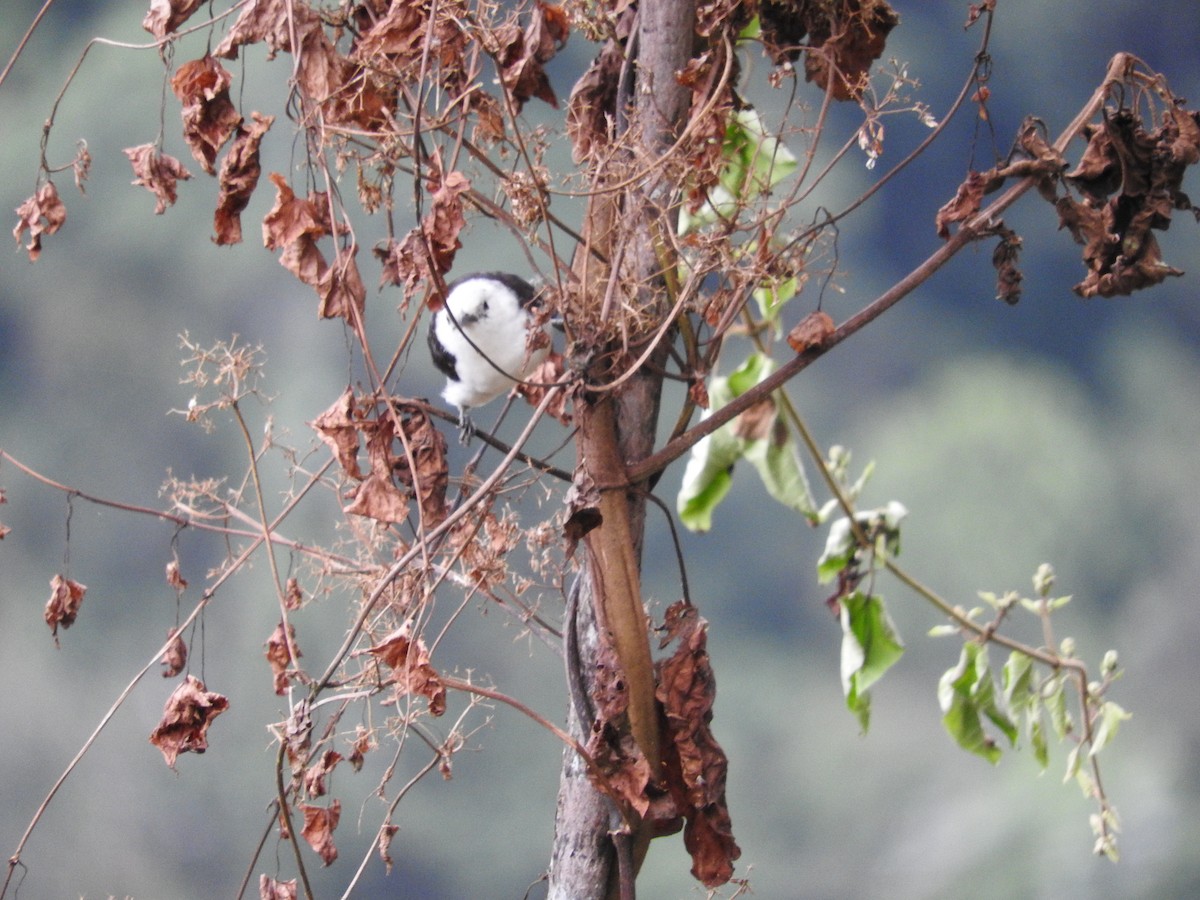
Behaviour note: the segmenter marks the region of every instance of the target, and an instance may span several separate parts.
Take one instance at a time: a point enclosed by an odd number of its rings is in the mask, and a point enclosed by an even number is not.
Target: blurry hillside
[[[719,689],[714,730],[731,758],[730,805],[743,855],[737,867],[760,898],[1200,896],[1200,707],[1189,689],[1200,628],[1194,609],[1200,557],[1200,230],[1181,215],[1163,242],[1164,257],[1188,274],[1130,299],[1080,301],[1070,290],[1084,275],[1076,247],[1044,204],[1024,200],[1006,219],[1024,238],[1025,296],[1014,309],[994,300],[990,245],[965,254],[886,316],[803,374],[791,391],[822,443],[849,445],[857,465],[877,462],[865,505],[899,499],[910,509],[902,562],[943,595],[969,607],[979,590],[1028,592],[1036,565],[1050,560],[1072,602],[1061,621],[1093,665],[1115,646],[1128,673],[1113,697],[1135,714],[1107,755],[1107,786],[1123,817],[1122,861],[1116,867],[1089,856],[1088,803],[1060,781],[1061,758],[1038,780],[1028,758],[1005,758],[996,769],[959,751],[943,731],[934,688],[959,648],[924,636],[937,619],[898,583],[883,588],[910,652],[876,690],[870,735],[844,709],[838,675],[839,634],[813,570],[824,538],[785,513],[743,472],[711,535],[684,535],[694,598],[708,619]],[[265,352],[270,420],[280,443],[309,450],[316,444],[308,425],[353,378],[339,324],[317,321],[315,300],[258,243],[257,225],[272,199],[261,187],[245,215],[246,245],[219,249],[206,238],[216,186],[198,172],[163,218],[132,178],[121,148],[155,139],[161,64],[154,54],[96,47],[60,109],[51,149],[59,160],[84,136],[95,159],[85,198],[58,176],[70,219],[33,266],[21,251],[0,253],[0,447],[58,481],[97,495],[153,508],[165,478],[241,472],[245,457],[229,425],[209,436],[167,412],[187,405],[178,334],[206,344],[234,335]],[[277,705],[259,653],[277,618],[264,565],[242,572],[205,617],[209,682],[230,686],[235,706],[213,726],[211,750],[168,771],[147,739],[168,692],[159,678],[146,679],[66,786],[25,851],[32,896],[232,897],[269,816],[264,786],[275,755],[261,726]],[[162,581],[172,528],[65,498],[0,465],[9,535],[0,546],[0,852],[8,856],[52,782],[174,621],[175,595]],[[371,866],[359,896],[520,898],[548,862],[560,747],[533,724],[500,707],[456,762],[453,781],[425,780],[403,803],[390,880]],[[1026,114],[1039,115],[1056,134],[1090,95],[1113,53],[1130,50],[1167,76],[1177,94],[1200,100],[1200,21],[1193,1],[1001,0],[993,42],[991,124],[1001,154]],[[841,235],[837,285],[823,306],[839,322],[876,296],[936,248],[933,218],[972,162],[990,164],[994,136],[965,110],[946,136]],[[138,4],[56,5],[0,93],[0,210],[13,210],[33,189],[41,125],[88,35],[144,43]],[[962,30],[967,4],[893,1],[904,18],[887,51],[906,62],[934,113],[946,108],[967,73],[978,37]],[[566,711],[559,660],[499,616],[471,613],[480,623],[452,655],[488,661],[491,680],[557,722]],[[90,587],[82,615],[56,652],[41,616],[49,577],[63,568],[68,525],[71,574]],[[678,839],[656,843],[643,882],[647,898],[699,897]],[[876,171],[850,163],[837,190],[852,198],[925,135],[919,122],[895,120]],[[680,591],[668,534],[661,521],[650,526],[648,591],[660,612]],[[480,225],[465,240],[470,269],[524,269],[513,245]],[[0,7],[0,57],[6,59],[40,3],[12,0]],[[184,532],[177,547],[196,585],[224,551]],[[347,807],[339,835],[344,867],[358,864],[372,837]],[[435,397],[440,383],[425,358],[407,360],[398,390]],[[369,327],[399,334],[398,297],[385,290],[368,300]],[[281,115],[263,171],[286,171],[296,162]],[[316,602],[305,627],[328,621],[327,651],[341,640],[344,611]],[[337,511],[332,502],[289,527],[326,535]],[[247,60],[243,106],[273,112],[254,93],[262,61]],[[557,71],[564,88],[592,48],[577,40]],[[182,157],[176,101],[166,98],[167,148]],[[659,486],[669,500],[683,467],[676,465]]]

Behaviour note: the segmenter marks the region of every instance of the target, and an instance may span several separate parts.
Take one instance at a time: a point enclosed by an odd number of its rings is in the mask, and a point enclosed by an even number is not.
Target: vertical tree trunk
[[[644,0],[627,50],[637,54],[631,98],[631,134],[638,136],[631,163],[648,174],[618,198],[597,197],[590,205],[584,232],[605,260],[625,259],[638,289],[637,306],[666,309],[662,272],[672,263],[662,235],[674,233],[673,204],[679,189],[652,164],[674,143],[686,115],[690,95],[674,76],[692,58],[696,0]],[[568,729],[586,745],[591,729],[589,697],[594,694],[597,658],[603,645],[614,643],[611,613],[597,607],[623,583],[636,607],[625,611],[643,620],[639,585],[646,502],[641,488],[602,497],[603,522],[591,536],[577,584],[573,589],[565,631],[571,632],[567,667],[575,666],[578,675],[568,713]],[[614,805],[590,783],[583,761],[569,748],[564,754],[549,877],[551,900],[600,900],[622,896],[618,856],[612,835],[622,823]],[[664,341],[642,369],[615,391],[600,396],[595,407],[581,402],[577,457],[580,467],[602,485],[623,481],[626,468],[652,453],[655,442],[666,353]],[[634,707],[640,699],[631,695],[631,730],[653,768],[658,765],[657,722],[651,693],[650,723]],[[638,648],[618,648],[627,669],[649,666],[649,635],[642,624]],[[648,836],[638,836],[634,865],[640,864]],[[583,285],[606,283],[593,272]]]

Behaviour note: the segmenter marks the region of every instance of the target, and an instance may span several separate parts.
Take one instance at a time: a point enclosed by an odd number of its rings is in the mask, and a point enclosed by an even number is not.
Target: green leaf
[[[986,647],[972,642],[964,645],[958,664],[943,674],[938,687],[938,698],[943,714],[943,725],[960,746],[994,764],[999,761],[1002,751],[985,729],[984,719],[989,720],[1015,745],[1017,734],[1017,728],[1007,713],[996,701],[995,687],[988,662]]]
[[[1093,734],[1089,756],[1094,756],[1102,750],[1116,735],[1121,722],[1129,719],[1133,716],[1113,701],[1107,701],[1101,707],[1098,717],[1099,723]]]
[[[741,449],[731,434],[721,429],[713,434],[705,437],[694,445],[684,473],[682,486],[677,497],[677,510],[683,525],[693,531],[705,532],[711,529],[713,512],[731,488],[733,465],[741,454]]]
[[[1048,713],[1051,725],[1058,739],[1062,740],[1074,728],[1067,707],[1067,700],[1064,688],[1064,681],[1061,673],[1052,677],[1042,689],[1042,701]]]
[[[1028,716],[1028,726],[1030,746],[1034,756],[1041,770],[1045,771],[1049,764],[1049,755],[1045,732],[1041,719],[1039,706],[1039,710],[1031,710]]]
[[[856,512],[855,519],[866,534],[875,534],[875,567],[881,567],[888,557],[898,555],[900,548],[900,522],[907,514],[906,508],[897,501],[892,501],[881,508]],[[853,563],[859,549],[849,519],[843,516],[830,523],[825,549],[817,564],[819,583],[828,583],[842,570]]]
[[[848,517],[841,517],[830,524],[824,551],[817,562],[818,581],[822,584],[828,583],[850,564],[857,549]]]
[[[727,124],[722,149],[724,167],[704,203],[694,212],[684,207],[680,209],[678,233],[682,235],[733,215],[742,204],[767,191],[796,170],[798,162],[794,154],[767,131],[761,116],[751,107],[744,107],[733,114]]]
[[[857,715],[862,731],[866,732],[869,724],[870,704],[869,690],[903,654],[904,647],[886,610],[882,597],[855,592],[841,599],[840,619],[843,633],[841,656],[841,676],[848,709]]]
[[[1034,681],[1035,671],[1032,658],[1022,652],[1015,650],[1011,653],[1002,670],[1002,680],[1005,698],[1010,707],[1016,708],[1030,703],[1030,698],[1038,699]]]
[[[765,437],[751,439],[738,434],[739,419],[735,418],[693,446],[676,502],[680,520],[692,531],[711,530],[714,511],[731,488],[733,465],[743,458],[753,464],[768,492],[775,499],[814,522],[818,514],[809,484],[790,433],[776,423],[768,429]],[[712,378],[709,385],[710,408],[717,409],[756,386],[774,370],[774,363],[763,354],[753,353],[735,370],[727,376]]]
[[[744,456],[756,469],[769,495],[778,502],[815,522],[818,514],[807,477],[797,454],[796,444],[791,438],[790,432],[784,432],[782,441],[777,433],[760,440],[747,442]]]

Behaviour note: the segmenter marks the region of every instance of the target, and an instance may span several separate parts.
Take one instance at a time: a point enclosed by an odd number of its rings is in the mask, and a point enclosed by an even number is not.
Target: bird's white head
[[[526,380],[548,353],[547,341],[530,350],[529,330],[533,321],[531,310],[537,299],[537,292],[527,281],[508,273],[493,272],[468,275],[450,284],[443,307],[435,313],[428,340],[434,364],[448,377],[442,396],[462,412],[489,402],[512,388],[517,381]]]

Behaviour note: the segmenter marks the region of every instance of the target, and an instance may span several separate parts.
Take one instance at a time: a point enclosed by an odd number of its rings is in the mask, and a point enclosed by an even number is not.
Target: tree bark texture
[[[676,142],[691,96],[675,77],[692,57],[695,34],[695,0],[645,0],[626,51],[635,57],[629,102],[628,135],[613,136],[626,141],[632,166],[645,174],[617,196],[602,193],[591,200],[583,230],[589,246],[576,254],[575,267],[589,302],[598,303],[611,278],[637,296],[629,298],[639,307],[663,314],[668,307],[662,273],[674,264],[662,235],[673,233],[678,185],[661,176],[663,169],[653,164]],[[649,637],[640,591],[641,554],[645,521],[644,485],[630,490],[604,491],[599,502],[604,521],[588,537],[578,580],[571,592],[564,632],[570,634],[566,656],[573,697],[568,713],[568,731],[586,746],[591,734],[597,663],[603,647],[616,647],[627,684],[650,685],[650,692],[630,690],[630,727],[637,744],[655,771],[659,760]],[[550,900],[629,900],[631,881],[650,837],[643,832],[614,837],[623,823],[614,803],[593,786],[580,755],[570,748],[564,752],[549,878]],[[637,373],[613,390],[576,403],[581,430],[577,437],[577,468],[600,485],[625,482],[627,468],[654,452],[667,343],[663,341]],[[622,879],[619,856],[635,861]],[[608,266],[624,259],[624,274]],[[613,120],[624,123],[628,117],[617,110]],[[624,840],[627,849],[619,855],[616,847]]]

